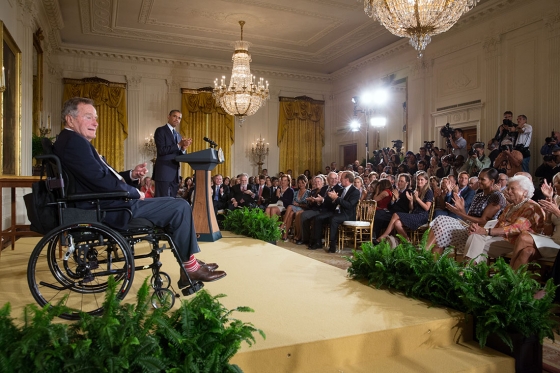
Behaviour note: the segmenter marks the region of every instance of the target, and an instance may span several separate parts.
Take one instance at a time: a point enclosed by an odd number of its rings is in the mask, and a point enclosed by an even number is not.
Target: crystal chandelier
[[[248,51],[249,43],[243,40],[243,29],[244,21],[239,21],[241,28],[241,40],[234,42],[235,51],[232,58],[233,62],[232,73],[229,86],[225,86],[225,76],[223,76],[219,84],[217,78],[214,83],[215,85],[213,95],[217,103],[229,114],[238,117],[242,123],[246,116],[253,115],[265,102],[269,97],[268,80],[266,83],[261,77],[257,83],[255,77],[251,75],[250,68],[251,57]]]
[[[418,58],[422,57],[422,53],[431,40],[431,36],[442,33],[450,29],[462,15],[472,9],[480,0],[364,0],[364,10],[367,15],[375,20],[377,20],[383,25],[393,34],[397,36],[410,38],[410,43],[418,52]]]

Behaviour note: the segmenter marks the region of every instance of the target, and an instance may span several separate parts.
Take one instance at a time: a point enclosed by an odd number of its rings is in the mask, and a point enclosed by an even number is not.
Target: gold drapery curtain
[[[303,173],[307,169],[311,170],[311,175],[322,170],[322,150],[325,138],[324,131],[324,101],[314,100],[306,96],[293,98],[279,97],[280,107],[278,130],[278,139],[277,143],[280,149],[280,171],[286,172],[289,168],[293,171],[292,175],[298,175]]]
[[[199,90],[182,88],[182,102],[181,109],[183,113],[180,133],[183,138],[192,138],[193,142],[188,149],[188,153],[207,149],[210,145],[202,139],[208,137],[218,144],[218,146],[222,148],[225,159],[224,163],[217,165],[212,174],[221,174],[225,176],[231,176],[231,162],[232,146],[234,142],[234,136],[235,122],[234,117],[226,113],[221,107],[216,104],[215,100],[212,96],[212,89],[205,88]],[[181,173],[183,177],[192,176],[193,172],[192,168],[186,163],[181,166]]]
[[[63,102],[74,97],[84,97],[94,100],[97,112],[99,125],[96,137],[92,143],[99,153],[104,156],[110,165],[119,171],[124,169],[124,141],[128,135],[127,107],[126,106],[126,83],[115,83],[95,77],[78,80],[76,79],[64,79],[64,83]]]

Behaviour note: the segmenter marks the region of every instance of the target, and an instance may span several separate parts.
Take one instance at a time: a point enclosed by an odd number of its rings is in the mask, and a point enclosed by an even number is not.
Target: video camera
[[[395,140],[392,140],[393,146],[391,147],[395,148],[397,153],[400,153],[403,145],[403,141],[399,139]]]
[[[446,123],[446,125],[440,129],[440,135],[446,139],[446,144],[447,148],[451,148],[452,146],[450,141],[449,138],[451,136],[454,134],[454,129],[450,127],[450,123]]]
[[[435,141],[424,141],[424,147],[428,153],[430,152],[432,148]]]

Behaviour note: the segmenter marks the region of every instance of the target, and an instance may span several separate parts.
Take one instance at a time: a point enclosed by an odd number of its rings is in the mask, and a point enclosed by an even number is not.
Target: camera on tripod
[[[454,129],[450,127],[450,123],[446,123],[446,125],[440,129],[440,135],[446,139],[446,144],[447,148],[451,148],[452,146],[450,141],[449,138],[451,136],[454,134]]]
[[[403,141],[399,139],[395,140],[392,140],[393,146],[391,147],[395,148],[397,153],[400,153],[403,145]]]

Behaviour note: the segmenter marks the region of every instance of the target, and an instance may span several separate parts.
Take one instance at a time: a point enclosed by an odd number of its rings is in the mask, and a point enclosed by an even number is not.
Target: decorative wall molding
[[[555,36],[560,35],[560,12],[555,12],[557,13],[548,14],[543,17],[544,24],[546,29],[551,33],[551,36]]]
[[[142,80],[142,76],[138,75],[126,75],[125,77],[129,90],[139,90],[140,88],[140,84]]]
[[[59,30],[64,28],[64,23],[59,5],[59,0],[42,0],[43,7],[46,13],[47,19],[52,30]]]
[[[60,55],[77,55],[89,58],[98,58],[111,61],[118,60],[124,62],[129,62],[151,64],[162,64],[168,66],[172,66],[175,68],[183,67],[185,70],[189,68],[194,69],[215,70],[228,74],[231,70],[231,65],[220,64],[211,62],[194,61],[190,61],[168,58],[145,56],[112,52],[98,51],[64,47],[59,49]],[[256,75],[270,77],[277,77],[287,79],[292,79],[323,82],[329,82],[333,80],[331,76],[327,74],[319,74],[303,73],[273,70],[258,68],[253,68],[252,70]]]
[[[501,34],[496,34],[492,35],[488,35],[483,39],[482,43],[482,47],[484,51],[488,56],[497,54],[499,51],[499,46],[501,42]]]

